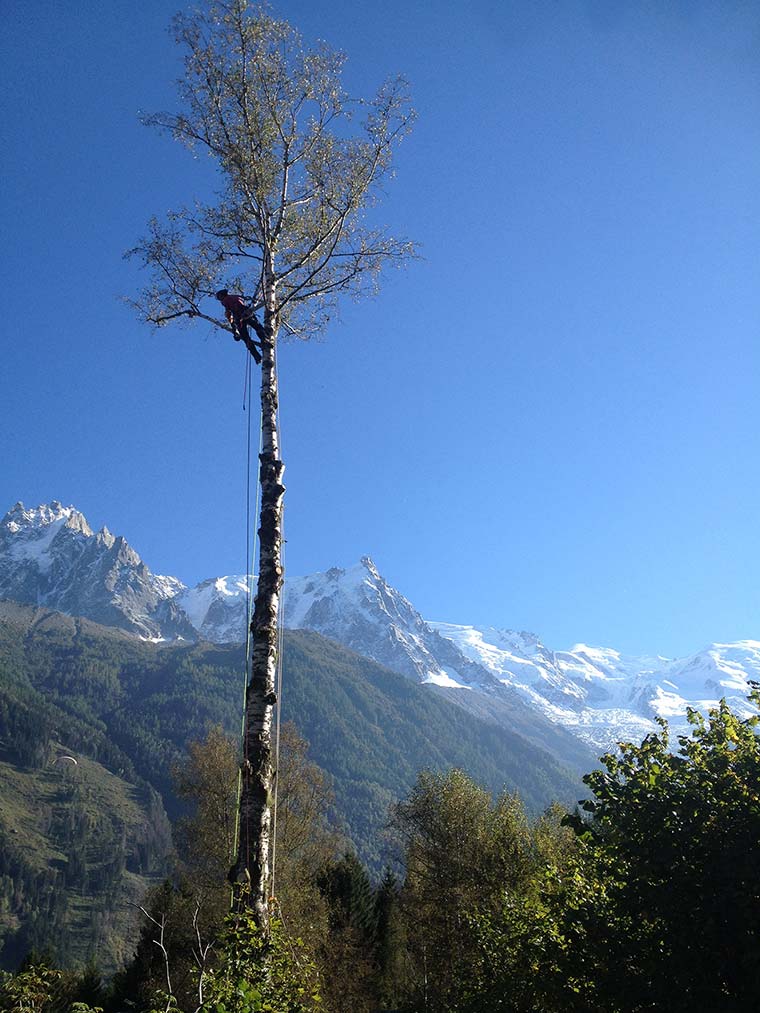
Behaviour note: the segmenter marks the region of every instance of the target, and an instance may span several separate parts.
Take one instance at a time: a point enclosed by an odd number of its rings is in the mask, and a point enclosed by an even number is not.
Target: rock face
[[[284,614],[286,628],[312,630],[417,681],[455,689],[495,689],[503,684],[477,659],[466,656],[452,640],[440,635],[416,610],[410,602],[384,580],[369,557],[364,557],[359,564],[347,569],[335,568],[306,577],[287,578],[284,592]],[[246,626],[247,582],[245,576],[227,576],[208,580],[179,594],[177,600],[204,639],[221,643],[244,639]],[[255,594],[255,577],[250,593]]]
[[[363,557],[359,564],[349,569],[332,568],[324,573],[287,580],[285,596],[285,623],[290,628],[306,628],[317,632],[420,682],[462,689],[495,687],[498,683],[483,666],[473,659],[469,659],[450,641],[445,640],[426,622],[409,601],[384,580],[369,557]]]
[[[738,713],[750,714],[746,699],[748,679],[760,680],[760,640],[711,645],[685,659],[625,657],[613,649],[578,645],[567,651],[553,651],[531,633],[426,621],[406,598],[384,580],[370,558],[366,557],[353,567],[287,579],[284,591],[285,626],[312,630],[444,694],[472,712],[510,726],[522,724],[522,733],[546,744],[546,723],[600,752],[621,739],[638,740],[656,728],[655,715],[668,718],[676,731],[685,731],[687,707],[706,710],[724,696]],[[255,577],[217,576],[188,589],[176,578],[154,575],[122,537],[114,537],[105,527],[95,535],[80,512],[55,502],[29,510],[18,503],[0,523],[0,597],[82,616],[153,639],[204,639],[218,644],[245,640],[249,602],[255,592]]]
[[[19,502],[7,513],[0,524],[0,597],[86,617],[101,624],[117,627],[147,638],[194,638],[198,635],[174,599],[183,586],[178,580],[154,575],[122,536],[116,537],[105,527],[95,534],[82,514],[72,507],[63,507],[59,501],[28,510]]]

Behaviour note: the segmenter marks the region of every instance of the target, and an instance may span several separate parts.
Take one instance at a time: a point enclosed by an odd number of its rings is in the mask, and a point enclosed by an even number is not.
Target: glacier
[[[594,747],[611,748],[620,740],[635,741],[658,729],[656,716],[667,719],[675,735],[687,733],[689,707],[705,713],[724,697],[733,710],[745,718],[755,711],[747,699],[750,681],[760,680],[760,641],[746,640],[730,644],[713,644],[682,660],[660,657],[627,657],[612,649],[579,644],[566,651],[550,651],[533,634],[483,627],[431,622],[433,628],[456,644],[465,655],[485,667],[553,721],[560,724]]]

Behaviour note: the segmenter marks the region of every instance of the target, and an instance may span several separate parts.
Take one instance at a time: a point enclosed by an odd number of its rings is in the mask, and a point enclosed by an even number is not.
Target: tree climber
[[[244,340],[250,349],[257,364],[261,362],[260,347],[250,336],[247,324],[255,318],[254,309],[244,302],[240,296],[229,293],[227,289],[221,289],[215,293],[215,297],[219,300],[225,310],[225,314],[232,327],[235,340]]]

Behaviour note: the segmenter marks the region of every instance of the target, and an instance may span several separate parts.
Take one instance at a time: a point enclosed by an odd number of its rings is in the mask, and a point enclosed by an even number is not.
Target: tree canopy
[[[660,1009],[727,1013],[754,1008],[760,985],[757,939],[760,932],[760,892],[756,872],[760,851],[760,738],[757,734],[758,715],[742,720],[723,701],[706,716],[690,710],[691,735],[679,736],[677,749],[672,750],[667,722],[640,744],[625,743],[601,759],[605,767],[584,778],[594,793],[567,822],[576,832],[576,849],[560,863],[548,861],[535,889],[517,900],[506,896],[498,918],[481,909],[472,916],[479,956],[472,966],[472,977],[459,994],[462,1009],[470,1011],[598,1011],[602,1013],[632,1013]],[[760,704],[756,688],[750,698]]]
[[[164,131],[195,152],[208,154],[217,165],[219,188],[212,203],[199,200],[150,223],[146,234],[131,251],[151,272],[151,282],[134,303],[145,320],[158,326],[178,317],[202,317],[223,326],[202,308],[203,299],[218,290],[221,279],[262,306],[272,297],[271,308],[288,333],[308,338],[325,325],[340,293],[356,295],[374,290],[382,266],[402,262],[414,252],[414,244],[370,223],[368,214],[393,170],[393,154],[415,119],[406,81],[399,76],[386,81],[370,101],[351,97],[341,79],[346,56],[322,42],[307,48],[295,27],[246,0],[215,0],[196,13],[177,15],[173,21],[174,37],[184,51],[184,73],[178,84],[180,110],[147,115],[145,122]]]

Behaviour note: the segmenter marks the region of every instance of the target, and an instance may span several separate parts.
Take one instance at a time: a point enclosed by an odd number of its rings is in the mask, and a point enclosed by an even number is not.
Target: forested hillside
[[[0,795],[0,829],[11,845],[3,850],[3,962],[9,966],[30,946],[54,945],[61,960],[82,960],[95,951],[106,966],[119,962],[134,931],[134,904],[149,879],[163,873],[170,844],[166,810],[173,819],[182,811],[172,789],[171,766],[184,756],[187,741],[200,739],[217,722],[234,734],[239,730],[243,656],[240,647],[152,644],[84,620],[4,602],[0,607],[0,743],[3,774]],[[556,799],[571,803],[583,788],[575,775],[525,739],[476,718],[396,674],[314,634],[300,631],[285,635],[283,716],[294,721],[311,745],[310,757],[332,777],[335,798],[334,823],[349,836],[361,856],[376,872],[391,856],[384,839],[389,807],[410,789],[419,770],[461,767],[490,789],[519,791],[534,812]],[[94,918],[95,911],[116,911],[106,920]]]

